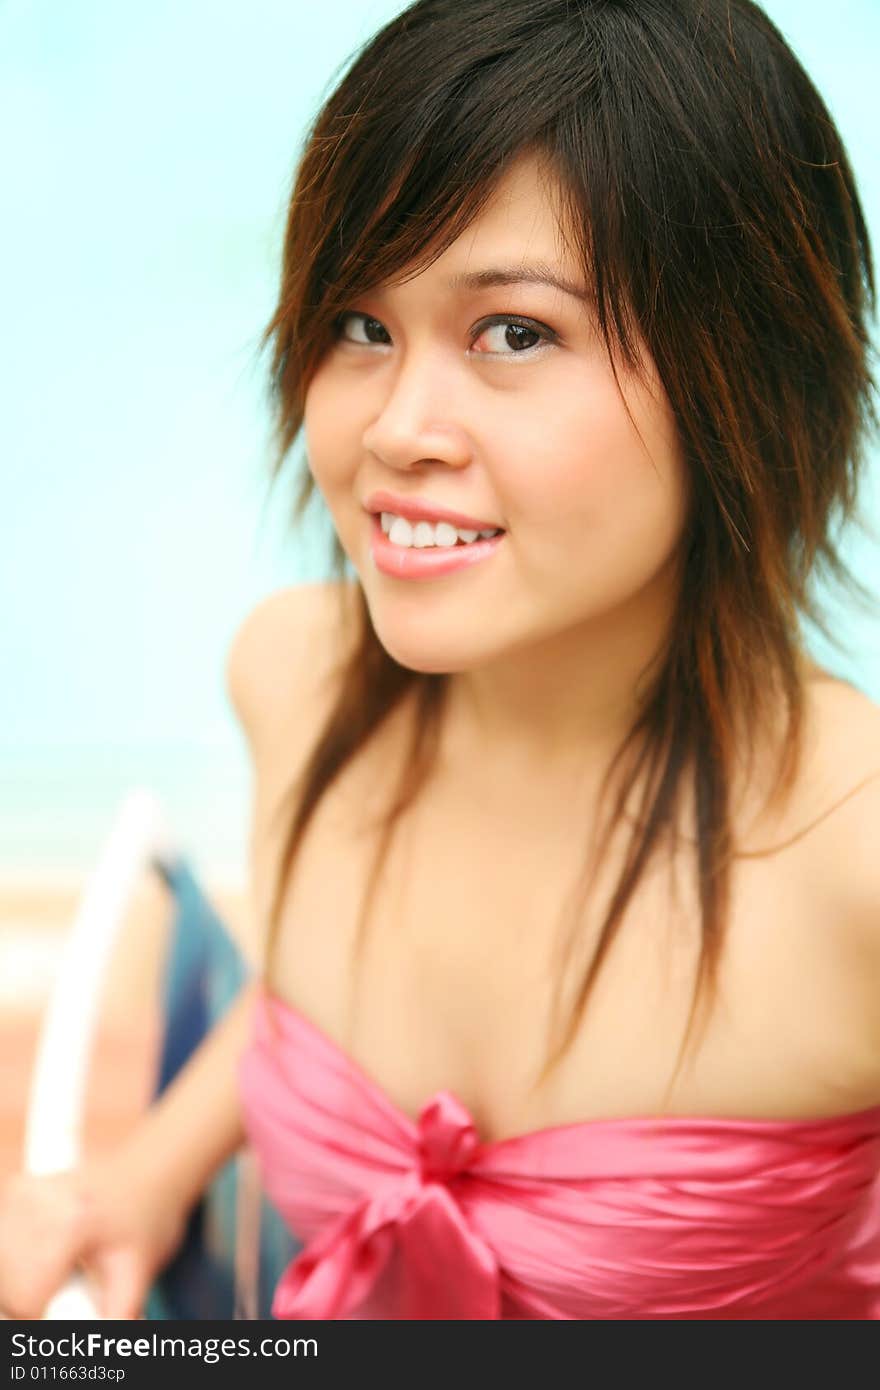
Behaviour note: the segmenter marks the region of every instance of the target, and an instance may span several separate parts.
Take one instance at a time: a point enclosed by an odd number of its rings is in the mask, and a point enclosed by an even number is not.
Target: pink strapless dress
[[[601,1120],[563,1125],[496,1142],[481,1143],[469,1113],[449,1090],[433,1095],[414,1123],[321,1029],[265,989],[256,996],[252,1035],[239,1064],[245,1122],[267,1193],[304,1247],[286,1270],[274,1293],[273,1317],[300,1319],[880,1319],[880,1107],[831,1119],[791,1121],[672,1117]]]

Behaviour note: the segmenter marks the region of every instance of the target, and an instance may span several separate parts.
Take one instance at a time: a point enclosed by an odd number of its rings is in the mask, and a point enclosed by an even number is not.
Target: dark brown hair
[[[692,791],[702,934],[692,1002],[676,1073],[702,998],[714,992],[728,906],[729,866],[736,853],[730,820],[731,774],[753,731],[768,728],[781,695],[787,718],[770,805],[785,802],[801,762],[804,680],[798,621],[805,616],[840,650],[810,581],[829,576],[870,604],[870,594],[848,569],[833,537],[834,524],[854,519],[865,437],[876,421],[866,316],[875,304],[869,237],[846,152],[825,104],[778,30],[751,0],[436,0],[418,0],[373,37],[353,59],[309,129],[290,200],[279,300],[263,341],[271,346],[277,442],[273,481],[301,430],[306,390],[343,310],[366,291],[431,265],[480,212],[509,163],[525,152],[539,152],[562,189],[565,225],[595,296],[595,310],[610,358],[638,371],[637,334],[651,353],[672,407],[686,462],[691,508],[681,547],[679,597],[670,639],[646,687],[639,716],[607,769],[601,802],[618,773],[619,793],[596,853],[603,855],[634,788],[641,789],[637,826],[595,950],[543,1077],[568,1047],[637,880],[675,822],[684,787]],[[359,585],[357,643],[342,668],[338,695],[302,774],[281,809],[290,819],[269,918],[269,946],[277,935],[280,904],[307,823],[334,778],[406,696],[413,698],[412,747],[387,817],[360,918],[358,946],[395,823],[423,784],[436,748],[449,676],[404,669],[380,646]],[[314,493],[313,478],[305,468],[294,509],[299,518]],[[344,581],[347,557],[334,533],[332,569]],[[596,868],[590,855],[579,886],[583,896]],[[574,952],[582,895],[567,940]]]

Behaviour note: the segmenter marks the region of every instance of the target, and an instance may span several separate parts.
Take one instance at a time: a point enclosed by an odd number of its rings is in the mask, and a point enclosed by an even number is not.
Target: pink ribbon
[[[402,1262],[402,1317],[409,1319],[498,1319],[501,1313],[498,1263],[488,1245],[472,1230],[448,1184],[469,1165],[481,1146],[469,1113],[451,1092],[441,1091],[425,1105],[419,1115],[413,1167],[324,1229],[290,1264],[276,1287],[272,1308],[273,1317],[288,1319],[343,1319],[367,1297],[395,1248]]]

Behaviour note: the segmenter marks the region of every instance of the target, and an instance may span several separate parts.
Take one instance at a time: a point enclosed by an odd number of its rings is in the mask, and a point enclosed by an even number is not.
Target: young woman
[[[264,971],[122,1151],[71,1176],[11,1184],[4,1207],[7,1250],[43,1223],[43,1264],[0,1261],[0,1304],[34,1311],[78,1257],[107,1277],[109,1312],[134,1312],[210,1174],[247,1135],[256,1148],[267,1190],[305,1246],[275,1291],[279,1318],[875,1318],[880,1316],[880,881],[880,710],[867,696],[809,660],[800,620],[826,628],[811,585],[821,570],[845,577],[833,528],[854,515],[864,438],[873,418],[865,317],[874,292],[868,236],[844,148],[819,95],[775,28],[751,1],[418,0],[366,45],[318,115],[296,173],[277,310],[271,324],[281,461],[302,436],[307,462],[299,508],[317,488],[333,519],[335,580],[272,595],[247,620],[230,651],[229,685],[254,763],[253,893],[266,941]]]

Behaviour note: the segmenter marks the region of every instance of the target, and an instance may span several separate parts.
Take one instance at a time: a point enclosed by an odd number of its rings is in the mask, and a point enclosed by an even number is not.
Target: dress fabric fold
[[[565,1125],[483,1144],[467,1110],[450,1090],[431,1096],[413,1122],[321,1029],[265,988],[256,996],[252,1035],[239,1063],[239,1080],[245,1123],[267,1193],[303,1246],[284,1273],[274,1292],[273,1317],[292,1319],[635,1319],[880,1319],[880,1107],[830,1119],[792,1121],[673,1117],[596,1121]]]

